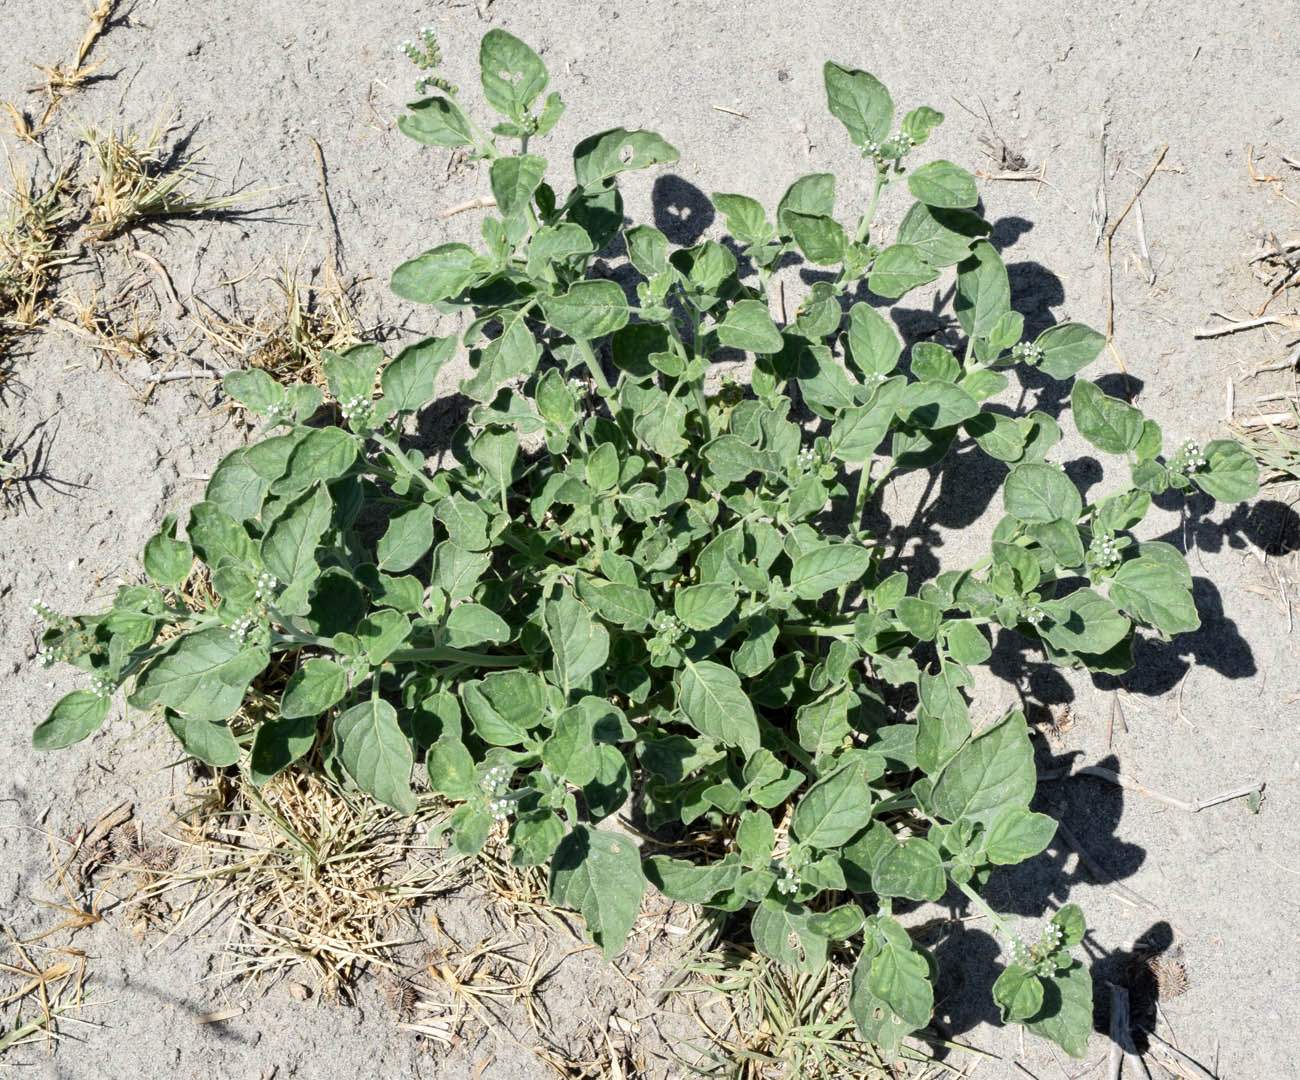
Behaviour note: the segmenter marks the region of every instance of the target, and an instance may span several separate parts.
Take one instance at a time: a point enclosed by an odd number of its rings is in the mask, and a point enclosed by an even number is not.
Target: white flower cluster
[[[916,145],[915,139],[907,133],[901,132],[881,143],[869,139],[865,146],[865,151],[877,160],[900,158]]]
[[[683,623],[674,614],[663,613],[654,622],[656,633],[670,644],[674,643],[686,632]]]
[[[1188,438],[1178,446],[1173,465],[1174,469],[1190,475],[1207,464],[1203,449],[1195,439]]]
[[[245,642],[249,634],[257,625],[258,621],[254,614],[250,613],[230,627],[230,639],[241,644]]]
[[[1090,544],[1090,553],[1095,563],[1101,567],[1108,568],[1117,564],[1120,560],[1119,550],[1113,532],[1101,532],[1095,534]]]
[[[271,598],[279,584],[275,576],[265,571],[260,573],[256,582],[255,595],[256,600],[262,600]]]
[[[489,809],[496,821],[506,821],[514,809],[514,801],[506,796],[510,779],[507,767],[499,764],[490,769],[482,778],[481,787],[484,792],[492,797],[489,802]]]
[[[782,875],[776,884],[777,891],[785,895],[794,895],[803,884],[791,865],[786,864]]]
[[[97,697],[103,699],[110,697],[114,689],[112,681],[102,676],[97,676],[92,679],[90,690]]]
[[[339,402],[341,413],[344,420],[351,423],[354,418],[361,417],[369,417],[372,402],[368,396],[357,396]]]
[[[1030,605],[1027,609],[1024,616],[1026,622],[1034,626],[1038,626],[1046,615],[1043,609],[1037,605]]]
[[[1042,940],[1042,944],[1049,952],[1054,951],[1062,945],[1064,936],[1064,931],[1060,924],[1050,921],[1043,931]]]
[[[267,409],[267,416],[269,421],[273,424],[278,422],[287,418],[291,410],[288,401],[282,401],[274,404]]]
[[[1037,364],[1043,359],[1044,351],[1042,347],[1033,343],[1022,342],[1014,346],[1011,352],[1013,360],[1020,362],[1027,362],[1031,364]]]
[[[806,471],[819,463],[819,456],[815,450],[811,448],[803,448],[798,455],[798,464],[801,470]]]

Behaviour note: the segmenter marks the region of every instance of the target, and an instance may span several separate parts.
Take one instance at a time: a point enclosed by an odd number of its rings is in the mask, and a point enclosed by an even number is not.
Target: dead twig
[[[1059,804],[1057,815],[1057,834],[1078,856],[1080,863],[1099,884],[1112,890],[1112,894],[1118,899],[1137,907],[1144,907],[1150,910],[1158,910],[1155,904],[1107,874],[1080,843],[1078,839],[1061,818],[1065,807]]]
[[[1167,143],[1159,152],[1153,164],[1122,211],[1106,231],[1105,236],[1106,246],[1105,250],[1108,272],[1108,294],[1107,305],[1108,313],[1106,339],[1109,344],[1113,337],[1114,316],[1112,238],[1162,162],[1168,150]]]
[[[318,175],[323,203],[331,228],[330,234],[331,254],[336,267],[342,270],[343,266],[341,254],[342,241],[335,213],[328,192],[325,164],[321,148],[317,140],[309,136],[314,152],[318,169]]]
[[[1144,1029],[1146,1035],[1152,1045],[1153,1052],[1173,1063],[1175,1072],[1184,1071],[1196,1080],[1218,1080],[1218,1078],[1181,1050],[1161,1038],[1152,1031]]]
[[[1279,325],[1292,329],[1300,329],[1300,321],[1272,316],[1266,316],[1243,321],[1236,321],[1221,312],[1211,312],[1211,315],[1228,320],[1224,326],[1208,326],[1197,329],[1193,334],[1194,339],[1211,338],[1254,329],[1269,325]]]
[[[1039,779],[1043,781],[1053,781],[1081,775],[1097,777],[1118,786],[1138,793],[1169,806],[1190,813],[1196,813],[1212,806],[1248,796],[1263,789],[1264,781],[1257,781],[1242,785],[1203,799],[1183,800],[1145,787],[1132,777],[1101,766],[1084,766],[1073,769],[1068,768],[1039,772]]]
[[[440,212],[440,217],[446,219],[467,211],[478,209],[493,207],[497,205],[495,199],[490,196],[484,196],[461,203]]]

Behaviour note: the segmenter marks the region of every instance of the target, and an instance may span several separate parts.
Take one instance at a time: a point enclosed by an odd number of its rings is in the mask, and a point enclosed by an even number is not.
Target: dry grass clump
[[[173,904],[174,933],[200,908],[231,907],[236,935],[227,948],[239,958],[231,973],[238,977],[286,974],[305,967],[319,990],[330,998],[345,994],[362,969],[392,969],[395,948],[405,943],[411,913],[419,903],[446,890],[456,870],[431,857],[417,835],[438,810],[430,804],[409,820],[366,800],[355,799],[335,789],[316,774],[296,767],[257,788],[243,776],[219,774],[191,811],[183,816],[171,839],[184,850],[174,867],[151,869],[152,879],[135,892],[135,903],[148,903],[179,895]]]
[[[0,194],[0,300],[0,329],[27,330],[36,326],[48,305],[48,293],[55,280],[59,266],[71,260],[61,249],[61,233],[68,226],[73,210],[69,197],[70,179],[67,170],[59,172],[48,184],[41,186],[29,180],[24,170],[11,160],[9,164],[12,186]]]
[[[117,236],[133,226],[155,220],[217,212],[232,208],[252,193],[214,195],[210,186],[202,194],[194,188],[201,175],[193,156],[175,147],[166,149],[166,137],[174,125],[172,117],[162,116],[145,136],[129,128],[86,128],[81,139],[88,152],[92,171],[85,187],[89,202],[88,233],[92,242],[103,242]]]
[[[259,368],[287,386],[299,382],[311,382],[324,389],[328,385],[320,365],[323,351],[338,351],[360,342],[362,332],[355,302],[356,283],[345,287],[332,262],[327,263],[317,284],[303,280],[300,262],[286,262],[276,273],[258,279],[267,288],[263,302],[250,315],[223,314],[210,307],[196,319],[200,330],[220,355],[232,365]],[[226,284],[232,288],[252,276],[252,272]],[[236,296],[233,306],[237,312],[247,309]]]
[[[55,112],[64,99],[88,83],[102,64],[103,58],[87,64],[87,56],[98,39],[104,33],[118,0],[102,0],[97,6],[86,4],[89,22],[78,47],[74,60],[68,64],[56,63],[50,66],[34,65],[44,78],[44,84],[32,90],[42,92],[46,99],[46,105],[39,119],[33,122],[23,110],[8,102],[2,104],[10,116],[13,134],[26,141],[33,142],[42,135],[51,122]]]

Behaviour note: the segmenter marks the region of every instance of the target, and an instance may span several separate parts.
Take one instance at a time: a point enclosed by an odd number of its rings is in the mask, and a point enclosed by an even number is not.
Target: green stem
[[[855,243],[862,243],[868,236],[871,222],[878,204],[882,192],[888,181],[887,173],[877,167],[871,199],[868,208],[860,222],[855,239]]]
[[[378,431],[368,432],[368,437],[377,443],[390,454],[404,472],[421,483],[427,489],[432,490],[435,486],[433,480],[411,464],[395,441]]]
[[[1013,940],[1017,936],[1012,926],[989,906],[979,894],[966,883],[958,883],[958,887],[967,897],[992,923],[996,932],[1008,940]]]
[[[413,662],[446,661],[472,666],[508,668],[523,666],[529,662],[529,657],[522,655],[496,655],[476,653],[448,646],[438,646],[425,648],[400,649],[393,652],[388,659],[391,663]]]
[[[597,385],[597,391],[602,398],[608,399],[612,397],[613,391],[602,369],[589,340],[581,338],[575,338],[575,342],[582,354],[584,361]]]

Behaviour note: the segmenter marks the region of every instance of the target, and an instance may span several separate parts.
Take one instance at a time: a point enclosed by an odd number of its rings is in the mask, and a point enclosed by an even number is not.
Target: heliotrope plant
[[[483,221],[481,248],[445,242],[399,266],[391,284],[401,298],[470,316],[463,334],[415,342],[389,361],[371,344],[326,359],[331,406],[313,386],[283,387],[256,370],[227,376],[227,393],[268,422],[263,437],[221,461],[180,537],[172,516],[143,551],[148,584],[122,586],[107,614],[67,617],[43,607],[45,656],[81,666],[93,686],[67,694],[34,733],[36,747],[65,747],[97,729],[120,686],[135,709],[158,709],[189,755],[264,782],[288,767],[311,767],[406,814],[416,807],[412,770],[457,807],[447,823],[456,849],[473,853],[501,829],[516,865],[549,865],[553,900],[579,908],[607,957],[619,952],[649,882],[672,898],[751,916],[753,943],[767,955],[808,970],[855,941],[852,1008],[862,1035],[890,1053],[931,1019],[935,964],[891,912],[896,901],[936,901],[954,886],[988,916],[1010,952],[993,991],[1004,1015],[1080,1054],[1091,1026],[1091,977],[1071,951],[1085,933],[1078,907],[1064,907],[1029,946],[978,895],[994,868],[1031,858],[1052,840],[1055,821],[1029,809],[1037,781],[1026,719],[1016,710],[976,732],[964,691],[1003,629],[1059,665],[1125,672],[1138,627],[1166,636],[1197,628],[1189,569],[1175,547],[1135,536],[1155,492],[1195,488],[1229,503],[1255,494],[1256,466],[1235,442],[1184,443],[1166,460],[1161,429],[1131,405],[1078,378],[1069,399],[1078,433],[1117,462],[1105,493],[1086,501],[1069,473],[1046,459],[1063,435],[1053,416],[994,405],[1018,365],[1070,380],[1099,355],[1104,338],[1082,324],[1055,325],[1028,342],[971,175],[947,161],[909,164],[942,115],[922,106],[896,119],[887,89],[867,72],[826,64],[828,106],[860,149],[872,188],[868,209],[852,226],[835,218],[835,176],[797,178],[771,216],[743,194],[713,195],[731,238],[675,249],[655,227],[625,224],[617,174],[676,160],[674,147],[650,131],[606,130],[576,144],[571,191],[560,197],[530,146],[563,112],[539,56],[505,31],[489,31],[480,50],[483,96],[502,119],[483,132],[441,74],[432,35],[406,48],[424,76],[400,129],[429,146],[463,147],[488,170],[497,210]],[[987,557],[924,581],[908,580],[864,522],[887,481],[907,470],[938,469],[952,446],[974,444],[1006,476]],[[438,371],[464,346],[474,372],[459,388],[474,403],[441,469],[405,441],[404,422],[431,402]],[[955,267],[954,316],[933,339],[905,344],[878,305],[938,279]],[[766,287],[779,266],[800,259],[824,270],[786,326],[773,321]],[[609,819],[629,806],[648,834],[711,837],[709,849],[649,854]],[[871,228],[880,194],[900,176],[914,200],[890,244]],[[594,256],[621,243],[636,277],[635,294],[594,273]],[[195,612],[178,597],[197,560],[210,571],[212,603]],[[717,381],[717,361],[749,358],[747,384]]]

